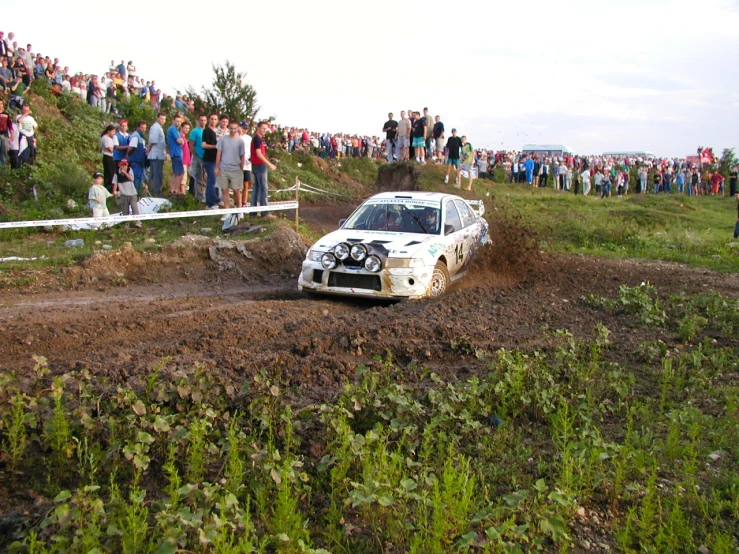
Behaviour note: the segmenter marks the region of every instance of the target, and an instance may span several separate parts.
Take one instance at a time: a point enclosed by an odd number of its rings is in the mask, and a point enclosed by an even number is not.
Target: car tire
[[[438,261],[433,271],[431,281],[429,285],[429,297],[440,297],[446,293],[450,285],[450,277],[446,266],[442,261]]]

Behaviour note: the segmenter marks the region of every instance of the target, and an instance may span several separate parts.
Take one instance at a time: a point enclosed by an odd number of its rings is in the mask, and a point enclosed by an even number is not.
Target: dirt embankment
[[[264,368],[301,393],[305,402],[324,399],[335,393],[361,362],[373,364],[373,357],[390,355],[412,375],[426,367],[448,377],[462,377],[484,369],[486,355],[500,348],[547,348],[547,331],[564,328],[579,336],[590,335],[597,321],[605,323],[624,357],[646,338],[632,328],[627,317],[597,311],[581,299],[588,294],[613,296],[620,284],[637,285],[648,280],[664,295],[680,290],[695,291],[715,290],[739,298],[737,276],[655,262],[617,261],[577,256],[541,255],[532,238],[496,233],[496,245],[484,252],[467,280],[442,299],[384,305],[349,299],[314,299],[297,292],[296,279],[306,246],[300,237],[285,226],[268,238],[235,243],[188,236],[157,253],[138,253],[128,249],[97,254],[80,266],[65,273],[72,290],[29,292],[21,296],[5,291],[0,297],[0,368],[23,373],[33,367],[33,354],[45,356],[56,373],[83,367],[123,384],[163,361],[164,372],[190,371],[198,365],[229,375],[237,385]],[[667,330],[655,330],[652,339],[676,340]]]

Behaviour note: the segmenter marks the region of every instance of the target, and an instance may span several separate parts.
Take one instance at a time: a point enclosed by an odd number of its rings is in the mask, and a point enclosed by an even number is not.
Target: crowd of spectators
[[[290,152],[306,152],[328,159],[363,157],[375,160],[446,164],[445,183],[454,169],[454,186],[460,187],[463,176],[469,179],[467,189],[471,189],[473,178],[492,179],[495,171],[504,171],[509,181],[584,194],[594,193],[598,197],[627,195],[632,191],[644,193],[724,194],[724,177],[713,164],[696,164],[685,159],[560,155],[477,149],[453,127],[449,136],[439,115],[432,116],[427,109],[401,111],[397,121],[391,112],[381,129],[385,136],[311,132],[306,128],[281,127],[268,122],[263,132],[278,138],[279,146]],[[161,112],[154,122],[139,121],[129,136],[127,120],[108,126],[100,136],[104,186],[114,193],[121,161],[126,160],[138,195],[147,184],[155,195],[163,194],[164,161],[171,160],[173,172],[167,187],[170,194],[184,194],[187,190],[210,207],[225,205],[224,196],[216,184],[218,176],[215,167],[218,141],[233,131],[244,141],[247,153],[242,169],[247,190],[251,179],[251,132],[247,121],[230,121],[228,116],[215,114],[195,116],[195,101],[177,92],[171,102],[175,115],[168,130],[164,131],[167,116]],[[139,75],[132,60],[111,61],[109,67],[99,76],[78,72],[74,74],[56,58],[33,53],[32,45],[19,46],[12,32],[6,37],[0,32],[0,86],[9,96],[9,109],[21,112],[12,118],[0,99],[0,166],[10,161],[13,167],[34,162],[37,124],[22,97],[35,79],[46,79],[55,93],[69,92],[102,111],[116,115],[116,99],[137,97],[157,110],[165,96],[153,80],[146,80]],[[735,195],[737,168],[733,167],[729,177],[730,194]]]
[[[689,196],[700,195],[735,195],[737,191],[737,166],[731,167],[729,174],[729,191],[725,190],[725,177],[718,169],[718,160],[714,159],[707,163],[692,161],[687,158],[650,158],[634,156],[582,156],[569,154],[555,155],[546,155],[509,152],[495,152],[477,151],[477,160],[492,160],[492,167],[501,166],[507,174],[509,182],[527,183],[534,186],[545,187],[550,185],[556,190],[573,192],[588,195],[592,191],[600,198],[628,195],[631,190],[640,193],[681,193]]]

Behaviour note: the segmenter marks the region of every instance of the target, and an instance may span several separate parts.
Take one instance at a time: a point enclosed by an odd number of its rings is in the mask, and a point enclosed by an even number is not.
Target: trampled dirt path
[[[120,384],[160,363],[164,372],[199,367],[232,375],[237,385],[264,368],[278,376],[307,402],[327,399],[361,363],[373,363],[373,357],[391,355],[410,374],[425,366],[447,377],[464,377],[484,369],[484,354],[502,348],[547,348],[551,330],[566,329],[580,337],[591,336],[597,320],[609,327],[619,352],[632,352],[638,342],[649,339],[676,340],[670,331],[656,330],[649,338],[630,326],[630,318],[596,310],[581,299],[589,293],[614,297],[619,285],[651,282],[663,296],[682,290],[689,292],[715,290],[734,298],[739,297],[738,276],[655,262],[605,260],[580,256],[546,255],[527,273],[501,269],[487,259],[476,268],[470,278],[442,299],[384,305],[360,300],[311,298],[296,291],[296,278],[304,246],[287,228],[272,240],[247,243],[248,256],[228,247],[209,251],[209,243],[190,242],[141,260],[130,254],[132,262],[126,266],[115,253],[102,253],[66,280],[76,290],[4,291],[0,296],[0,370],[29,371],[33,366],[33,354],[44,356],[55,374],[85,367]]]

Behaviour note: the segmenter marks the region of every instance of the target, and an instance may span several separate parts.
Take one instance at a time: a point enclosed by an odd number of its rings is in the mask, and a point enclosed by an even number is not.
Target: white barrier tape
[[[297,209],[299,205],[297,201],[277,202],[264,206],[235,208],[212,210],[208,209],[195,211],[173,212],[120,216],[93,217],[83,218],[60,219],[29,221],[0,222],[0,229],[11,228],[57,226],[87,224],[94,224],[99,225],[109,223],[116,223],[132,221],[144,221],[162,219],[171,219],[193,217],[220,216],[237,213],[255,213],[259,212]]]
[[[313,187],[304,183],[300,183],[299,188],[300,192],[306,192],[316,194],[323,194],[330,195],[338,197],[350,199],[352,197],[342,194],[329,192],[324,190]],[[277,193],[282,192],[295,191],[299,187],[296,185],[292,185],[294,186],[284,189],[278,189],[271,192]]]

